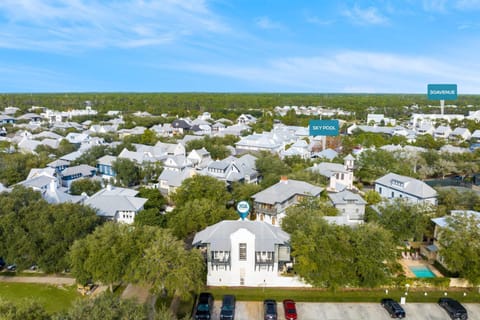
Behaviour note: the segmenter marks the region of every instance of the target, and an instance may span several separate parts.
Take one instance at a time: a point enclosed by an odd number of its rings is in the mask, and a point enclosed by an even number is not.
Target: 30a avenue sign
[[[428,84],[427,90],[428,94],[428,99],[431,100],[456,100],[457,98],[457,85],[455,84]]]
[[[309,135],[312,136],[338,136],[339,132],[339,121],[337,120],[310,120],[309,123]]]

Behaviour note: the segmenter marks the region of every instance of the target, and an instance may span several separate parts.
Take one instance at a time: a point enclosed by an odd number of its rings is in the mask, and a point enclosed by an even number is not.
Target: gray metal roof
[[[336,193],[329,193],[328,195],[334,205],[338,205],[352,203],[359,205],[365,205],[367,202],[359,195],[347,190],[344,190],[344,191]]]
[[[343,164],[326,162],[322,162],[311,167],[307,169],[313,172],[318,173],[329,178],[334,174],[337,173],[348,173],[348,171]]]
[[[158,179],[160,181],[166,181],[168,185],[173,187],[177,187],[181,186],[182,182],[187,179],[193,176],[193,175],[195,171],[193,168],[187,168],[187,169],[180,171],[171,170],[167,169],[163,170]]]
[[[136,212],[142,208],[144,204],[148,199],[134,196],[139,192],[135,190],[117,187],[111,187],[111,189],[108,188],[100,190],[89,198],[85,200],[85,204],[97,209],[98,215],[110,217],[115,217],[116,211],[134,211]]]
[[[290,239],[289,234],[277,227],[262,221],[238,220],[224,220],[201,231],[196,234],[193,241],[193,245],[210,244],[210,249],[213,251],[230,251],[231,247],[230,236],[239,229],[246,229],[255,236],[255,251],[274,251],[275,245],[278,244],[284,245],[288,243]]]
[[[83,176],[88,176],[92,175],[92,171],[96,171],[96,168],[88,165],[82,164],[77,166],[71,167],[69,167],[65,169],[61,172],[62,176],[69,176],[73,175],[80,174]]]
[[[117,157],[109,155],[106,155],[102,157],[98,159],[97,158],[97,163],[99,164],[111,166],[113,162],[117,160]]]
[[[274,185],[252,196],[253,199],[257,202],[270,204],[281,203],[291,198],[296,195],[318,196],[323,190],[323,188],[315,186],[303,181],[291,180],[281,181]]]
[[[404,193],[407,193],[418,198],[423,199],[432,198],[437,196],[437,192],[431,187],[422,181],[409,177],[400,175],[393,173],[389,173],[375,181],[375,184],[380,184],[392,189],[397,190]]]

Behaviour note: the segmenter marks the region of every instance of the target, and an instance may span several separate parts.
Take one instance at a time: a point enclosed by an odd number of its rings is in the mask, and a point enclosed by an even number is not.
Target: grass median
[[[33,300],[44,306],[46,311],[50,313],[54,313],[59,311],[68,309],[72,304],[74,300],[81,297],[76,290],[76,286],[64,286],[28,283],[0,283],[0,298],[4,300],[16,303],[24,299],[28,299]]]
[[[401,297],[406,296],[408,302],[437,302],[440,297],[445,297],[445,292],[450,297],[466,303],[480,302],[480,295],[477,289],[456,289],[437,290],[416,288],[410,289],[405,296],[406,290],[394,289],[377,289],[341,289],[335,291],[322,289],[316,289],[304,288],[300,289],[294,288],[250,288],[228,287],[209,287],[206,290],[212,293],[216,299],[220,299],[224,294],[234,294],[239,301],[262,301],[265,299],[273,299],[280,301],[289,298],[301,302],[378,302],[383,298],[392,298],[399,301]]]

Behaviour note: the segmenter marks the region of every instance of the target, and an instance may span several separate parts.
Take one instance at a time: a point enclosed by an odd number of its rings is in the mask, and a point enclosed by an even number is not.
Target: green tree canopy
[[[447,218],[447,227],[441,229],[438,237],[440,245],[439,253],[448,269],[454,272],[458,272],[460,276],[466,279],[473,285],[480,285],[480,218],[472,214],[456,214]]]
[[[212,202],[226,206],[224,205],[231,199],[231,195],[227,192],[225,183],[209,176],[201,175],[196,175],[191,178],[184,180],[182,184],[171,197],[177,206],[181,206],[189,201],[200,199],[206,199]]]
[[[70,266],[65,258],[69,248],[75,240],[83,237],[93,231],[95,227],[102,222],[91,208],[77,204],[67,203],[55,205],[49,204],[40,197],[40,193],[21,187],[15,187],[11,193],[2,195],[0,199],[0,236],[2,240],[0,244],[0,251],[7,261],[15,262],[20,269],[28,267],[34,263],[39,265],[41,269],[47,272],[61,272]]]
[[[0,320],[49,320],[50,317],[43,307],[38,303],[34,301],[30,300],[25,300],[17,301],[14,303],[6,301],[0,299]]]
[[[53,317],[54,320],[68,320],[91,319],[116,320],[144,320],[148,318],[148,311],[147,307],[132,300],[128,300],[122,299],[118,296],[107,292],[102,294],[94,299],[87,299],[77,300],[69,310]]]
[[[117,182],[122,186],[126,187],[130,187],[139,184],[140,178],[140,170],[134,162],[128,159],[119,158],[112,163],[112,169],[117,173],[116,178]]]
[[[379,215],[377,222],[386,229],[391,231],[394,239],[401,244],[405,240],[422,240],[425,233],[429,231],[430,223],[430,219],[434,212],[428,205],[412,203],[402,198],[397,198],[390,202],[385,202],[378,206]]]
[[[84,179],[79,179],[72,182],[70,186],[70,193],[74,195],[82,195],[80,194],[85,193],[89,196],[90,196],[97,192],[102,188],[101,183],[100,181],[90,179],[86,178],[82,178]]]

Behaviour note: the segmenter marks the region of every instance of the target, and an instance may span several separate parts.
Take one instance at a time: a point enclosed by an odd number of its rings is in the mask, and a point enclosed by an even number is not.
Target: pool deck
[[[404,271],[407,278],[417,278],[413,272],[411,271],[409,267],[414,266],[421,266],[428,267],[435,275],[435,277],[443,277],[443,275],[434,267],[425,260],[421,259],[415,259],[417,260],[409,259],[400,259],[399,262],[402,266]]]

